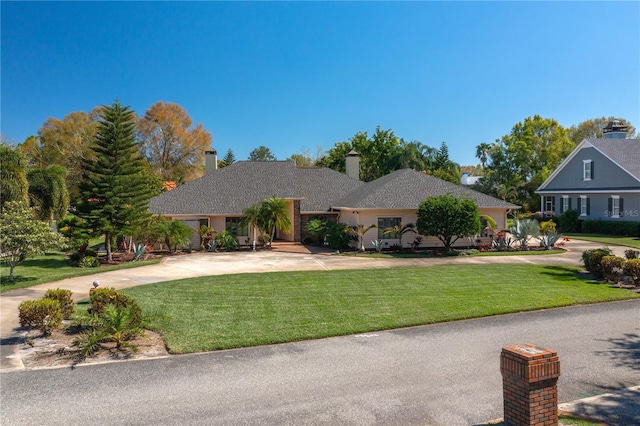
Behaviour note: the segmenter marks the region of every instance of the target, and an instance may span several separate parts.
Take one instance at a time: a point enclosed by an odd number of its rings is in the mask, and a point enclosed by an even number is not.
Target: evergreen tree
[[[149,217],[148,204],[150,193],[143,176],[144,162],[135,143],[135,113],[117,101],[110,106],[102,106],[98,130],[92,145],[96,158],[96,162],[86,162],[82,181],[80,185],[81,199],[78,206],[78,214],[87,221],[88,226],[96,233],[104,234],[108,262],[112,262],[112,242],[115,237],[133,229]]]
[[[232,150],[228,148],[228,150],[224,157],[221,161],[218,162],[218,167],[220,168],[228,166],[232,164],[236,161]]]

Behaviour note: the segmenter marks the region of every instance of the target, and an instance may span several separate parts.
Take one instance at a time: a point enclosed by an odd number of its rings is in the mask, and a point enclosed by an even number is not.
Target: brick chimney
[[[217,170],[217,151],[213,150],[210,150],[205,152],[205,175],[210,174]]]

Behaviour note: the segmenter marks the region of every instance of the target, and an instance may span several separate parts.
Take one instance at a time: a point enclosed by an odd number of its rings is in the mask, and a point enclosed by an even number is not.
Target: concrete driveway
[[[104,287],[124,288],[152,283],[192,277],[241,273],[259,273],[263,272],[329,270],[386,268],[418,266],[423,267],[448,264],[547,264],[581,265],[581,255],[584,250],[601,247],[603,244],[572,240],[566,246],[567,252],[559,255],[529,256],[458,257],[397,259],[382,259],[365,256],[343,256],[326,253],[315,254],[309,253],[289,253],[264,250],[253,252],[213,253],[196,253],[165,258],[160,264],[108,272],[72,278],[9,292],[2,294],[0,298],[0,366],[1,370],[20,368],[20,363],[12,356],[16,347],[13,342],[17,341],[18,315],[18,306],[22,301],[41,298],[48,288],[62,288],[72,290],[75,301],[87,298],[93,282],[97,281]],[[623,255],[625,247],[610,247],[619,255]]]

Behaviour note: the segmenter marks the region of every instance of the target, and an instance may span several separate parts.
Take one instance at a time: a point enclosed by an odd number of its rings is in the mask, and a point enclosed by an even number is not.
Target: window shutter
[[[619,216],[622,217],[624,216],[624,209],[623,202],[623,198],[619,198]]]
[[[613,198],[610,197],[608,200],[608,211],[610,215],[612,215],[613,209]]]
[[[590,198],[586,198],[586,204],[587,216],[591,215],[590,214]]]
[[[572,200],[570,197],[568,200],[568,209],[571,210],[572,208]]]
[[[581,214],[582,210],[582,199],[583,198],[579,197],[577,199],[577,209],[579,214]]]
[[[564,213],[564,198],[560,198],[560,207],[559,211],[561,215],[562,214]]]
[[[591,161],[591,179],[593,180],[595,176],[594,175],[594,161]]]

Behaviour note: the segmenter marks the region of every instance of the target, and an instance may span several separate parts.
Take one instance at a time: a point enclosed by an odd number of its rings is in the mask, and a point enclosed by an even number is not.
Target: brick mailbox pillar
[[[560,374],[560,364],[556,351],[539,348],[532,344],[523,344],[503,348],[501,353],[500,367],[503,378],[504,418],[505,424],[511,426],[543,426],[558,425],[557,390],[557,381]]]

